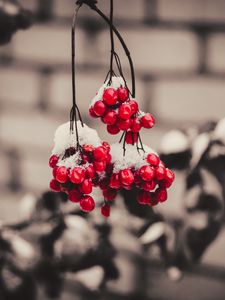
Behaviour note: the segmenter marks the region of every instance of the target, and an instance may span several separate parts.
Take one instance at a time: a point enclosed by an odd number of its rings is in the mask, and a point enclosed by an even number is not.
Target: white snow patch
[[[213,138],[216,139],[221,140],[225,145],[225,118],[222,119],[218,122],[213,134]]]
[[[186,135],[180,131],[178,130],[173,130],[169,132],[163,137],[160,147],[160,152],[164,154],[169,154],[181,152],[186,151],[189,147],[189,141]]]

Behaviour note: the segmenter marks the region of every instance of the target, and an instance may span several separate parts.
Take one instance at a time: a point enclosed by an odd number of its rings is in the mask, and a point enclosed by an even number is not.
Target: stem
[[[109,82],[111,83],[113,74],[113,65],[114,49],[114,40],[112,24],[113,24],[113,0],[110,0],[110,24],[111,22],[110,28],[110,32],[111,48],[110,65],[110,78]]]

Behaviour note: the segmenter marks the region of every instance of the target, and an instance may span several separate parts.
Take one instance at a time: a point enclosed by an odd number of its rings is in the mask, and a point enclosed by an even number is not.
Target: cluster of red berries
[[[134,99],[130,99],[129,94],[129,90],[125,87],[121,86],[116,89],[112,87],[105,88],[101,99],[95,101],[93,105],[89,109],[90,116],[94,118],[101,118],[102,122],[106,124],[108,133],[113,135],[117,134],[121,131],[126,131],[125,140],[127,144],[133,144],[137,142],[138,138],[138,134],[142,127],[145,128],[151,128],[155,125],[155,120],[154,116],[149,113],[144,114],[139,112],[138,103]]]
[[[61,164],[65,158],[68,158],[77,153],[77,149],[71,147],[66,150],[62,158],[56,155],[52,155],[49,160],[49,165],[52,169],[53,178],[50,182],[50,187],[53,191],[58,192],[65,192],[68,196],[69,200],[75,203],[79,203],[81,210],[85,212],[91,212],[95,207],[95,202],[91,194],[94,187],[98,186],[99,180],[100,175],[106,170],[107,166],[111,161],[110,149],[110,145],[106,142],[102,142],[102,146],[94,147],[91,145],[83,145],[79,150],[79,157],[77,160],[77,164],[74,168],[69,168]],[[109,216],[109,209],[107,205],[103,205],[101,211],[104,216]]]
[[[167,200],[167,189],[171,186],[174,179],[174,173],[170,169],[166,168],[163,163],[157,155],[153,153],[149,153],[145,158],[146,164],[145,164],[139,168],[132,167],[120,170],[117,174],[113,172],[113,166],[111,163],[111,168],[108,168],[109,174],[108,172],[107,176],[100,181],[99,185],[103,192],[105,199],[110,201],[114,199],[120,189],[130,190],[134,188],[138,190],[138,195],[137,200],[139,204],[153,206],[159,203]]]

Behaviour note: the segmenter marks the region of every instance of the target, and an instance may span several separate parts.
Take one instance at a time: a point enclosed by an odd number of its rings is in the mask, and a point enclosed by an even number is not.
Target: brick
[[[14,38],[13,44],[14,48],[14,54],[17,59],[21,59],[31,61],[36,63],[49,64],[70,64],[71,58],[71,43],[70,30],[69,26],[65,27],[50,25],[37,25],[28,30],[23,32],[19,32]],[[95,43],[89,44],[88,39],[86,39],[84,32],[77,28],[76,33],[76,41],[78,41],[76,44],[76,61],[80,63],[86,63],[89,59],[89,61],[94,59],[97,63],[99,57],[95,51]],[[92,50],[92,55],[90,55],[90,46]]]
[[[201,122],[210,119],[216,119],[224,117],[225,104],[224,100],[225,96],[225,88],[224,81],[222,80],[211,79],[202,77],[194,77],[188,80],[158,81],[155,85],[153,93],[154,94],[153,99],[154,99],[153,106],[155,110],[161,119],[176,122],[194,121]]]
[[[196,69],[198,62],[198,50],[197,39],[195,35],[188,31],[176,30],[170,31],[172,30],[149,29],[144,26],[141,30],[133,29],[121,30],[121,33],[131,53],[134,62],[134,66],[139,70],[147,72],[174,71],[192,71]],[[108,57],[109,49],[109,35],[108,31],[104,31],[100,37],[103,42],[100,44],[102,48],[102,55],[104,58]],[[128,63],[121,49],[117,44],[116,50],[121,57],[122,63],[128,68]]]
[[[214,22],[216,21],[221,22],[225,22],[225,0],[191,0],[187,1],[173,0],[168,1],[166,0],[158,0],[158,17],[164,20],[189,21],[201,21]]]
[[[0,70],[0,88],[1,92],[0,96],[1,100],[1,105],[4,107],[11,107],[11,105],[15,105],[19,107],[27,105],[31,106],[35,106],[37,102],[39,93],[39,79],[38,74],[32,71],[25,71],[18,69],[10,68],[6,68],[2,67]]]
[[[138,0],[140,1],[132,0],[125,0],[121,1],[119,0],[115,0],[114,3],[114,14],[115,18],[126,20],[129,19],[135,20],[143,18],[145,10],[144,7],[145,0]],[[74,2],[73,0],[65,0],[63,1],[59,0],[55,0],[54,12],[57,16],[64,17],[68,17],[72,16],[73,12]],[[95,12],[90,9],[85,5],[84,4],[79,13],[80,16],[91,17],[95,18],[100,20],[100,18]],[[105,0],[101,0],[100,2],[99,0],[97,5],[107,16],[109,13],[109,1]]]
[[[219,72],[224,72],[225,70],[225,35],[223,34],[214,34],[209,37],[207,45],[208,55],[207,64],[208,68],[212,71]]]
[[[53,144],[53,136],[56,128],[63,120],[56,120],[46,115],[42,115],[37,112],[27,114],[10,113],[11,112],[2,114],[0,121],[0,137],[1,143],[3,143],[7,146],[12,146],[18,148],[22,154],[28,147],[32,147],[40,151],[43,151],[42,148],[50,152]]]

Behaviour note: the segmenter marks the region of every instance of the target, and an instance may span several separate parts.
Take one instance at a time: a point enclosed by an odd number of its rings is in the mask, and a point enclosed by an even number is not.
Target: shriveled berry
[[[85,196],[81,198],[80,202],[80,206],[81,210],[85,212],[89,212],[93,210],[95,208],[95,204],[94,199],[90,196]]]
[[[126,131],[125,142],[128,144],[132,144],[132,145],[136,143],[138,139],[138,134],[130,131],[128,131],[127,133]]]
[[[124,185],[131,185],[134,181],[134,176],[131,170],[129,169],[123,169],[125,170],[121,170],[119,174],[119,178],[121,183]]]
[[[107,156],[107,152],[105,148],[102,146],[98,146],[100,147],[95,148],[94,153],[93,151],[94,159],[97,161],[102,161],[106,160]]]
[[[156,200],[157,198],[158,202],[163,202],[167,200],[167,193],[166,189],[162,189],[158,188],[155,192]]]
[[[57,155],[52,155],[49,160],[49,165],[52,169],[53,168],[55,167],[57,163],[59,158],[58,157]]]
[[[84,194],[90,194],[92,191],[93,185],[91,180],[89,179],[85,179],[82,183],[80,187],[80,191]]]
[[[113,134],[111,135],[115,135],[119,133],[120,131],[120,130],[117,125],[107,125],[107,129],[108,133]]]
[[[147,165],[146,166],[142,166],[139,171],[139,174],[141,178],[145,181],[149,181],[152,180],[155,174],[154,170],[151,166]]]
[[[130,104],[123,104],[119,107],[118,112],[118,114],[121,119],[125,119],[125,120],[130,118],[132,114],[132,110]]]
[[[146,113],[145,115],[141,117],[141,123],[144,128],[148,128],[148,129],[153,127],[155,124],[155,119],[153,115],[149,113]]]
[[[82,196],[81,192],[77,190],[71,190],[70,192],[69,190],[68,198],[70,201],[75,203],[79,202]]]
[[[104,115],[106,110],[106,106],[105,105],[102,101],[98,100],[100,101],[96,101],[93,106],[93,110],[96,116],[100,117]]]
[[[118,99],[118,94],[117,90],[116,90],[113,88],[108,88],[104,91],[103,96],[103,101],[105,104],[110,106],[115,105]]]
[[[130,128],[132,121],[131,119],[125,119],[127,120],[119,119],[116,124],[120,130],[126,131],[127,130]]]
[[[50,189],[54,191],[55,192],[60,192],[61,191],[60,184],[57,180],[53,179],[50,181],[49,187],[50,185]]]
[[[157,157],[159,156],[153,153],[149,153],[147,156],[147,158],[146,158],[148,163],[154,166],[158,166],[160,161],[159,157]]]
[[[104,204],[101,208],[101,213],[105,218],[106,216],[106,218],[110,216],[110,205],[108,204]]]
[[[68,172],[66,167],[62,166],[60,167],[58,167],[56,171],[56,180],[61,183],[65,183],[67,181],[68,177]]]
[[[103,191],[103,195],[106,200],[110,201],[114,200],[117,195],[117,191],[116,189],[108,188],[104,190]]]
[[[119,87],[117,91],[118,93],[118,99],[120,102],[124,102],[128,99],[129,95],[129,92],[127,88],[125,87],[120,87],[120,89]]]
[[[141,127],[141,123],[138,117],[135,117],[133,120],[132,124],[131,125],[131,131],[137,133],[139,132],[142,126]]]
[[[117,119],[117,113],[114,111],[112,110],[108,110],[110,111],[107,111],[105,115],[102,118],[103,123],[104,123],[108,125],[114,125],[116,123]]]
[[[71,172],[70,178],[71,182],[76,183],[74,184],[78,184],[82,183],[85,177],[85,169],[79,167],[75,167]]]
[[[147,191],[140,191],[138,194],[137,199],[138,203],[143,205],[147,205],[145,204],[149,205],[150,203],[151,197],[151,193]]]
[[[93,165],[97,173],[98,172],[103,172],[105,170],[106,166],[106,161],[94,161]]]
[[[166,172],[165,168],[163,166],[159,166],[155,168],[155,176],[157,180],[163,180],[165,178]]]

